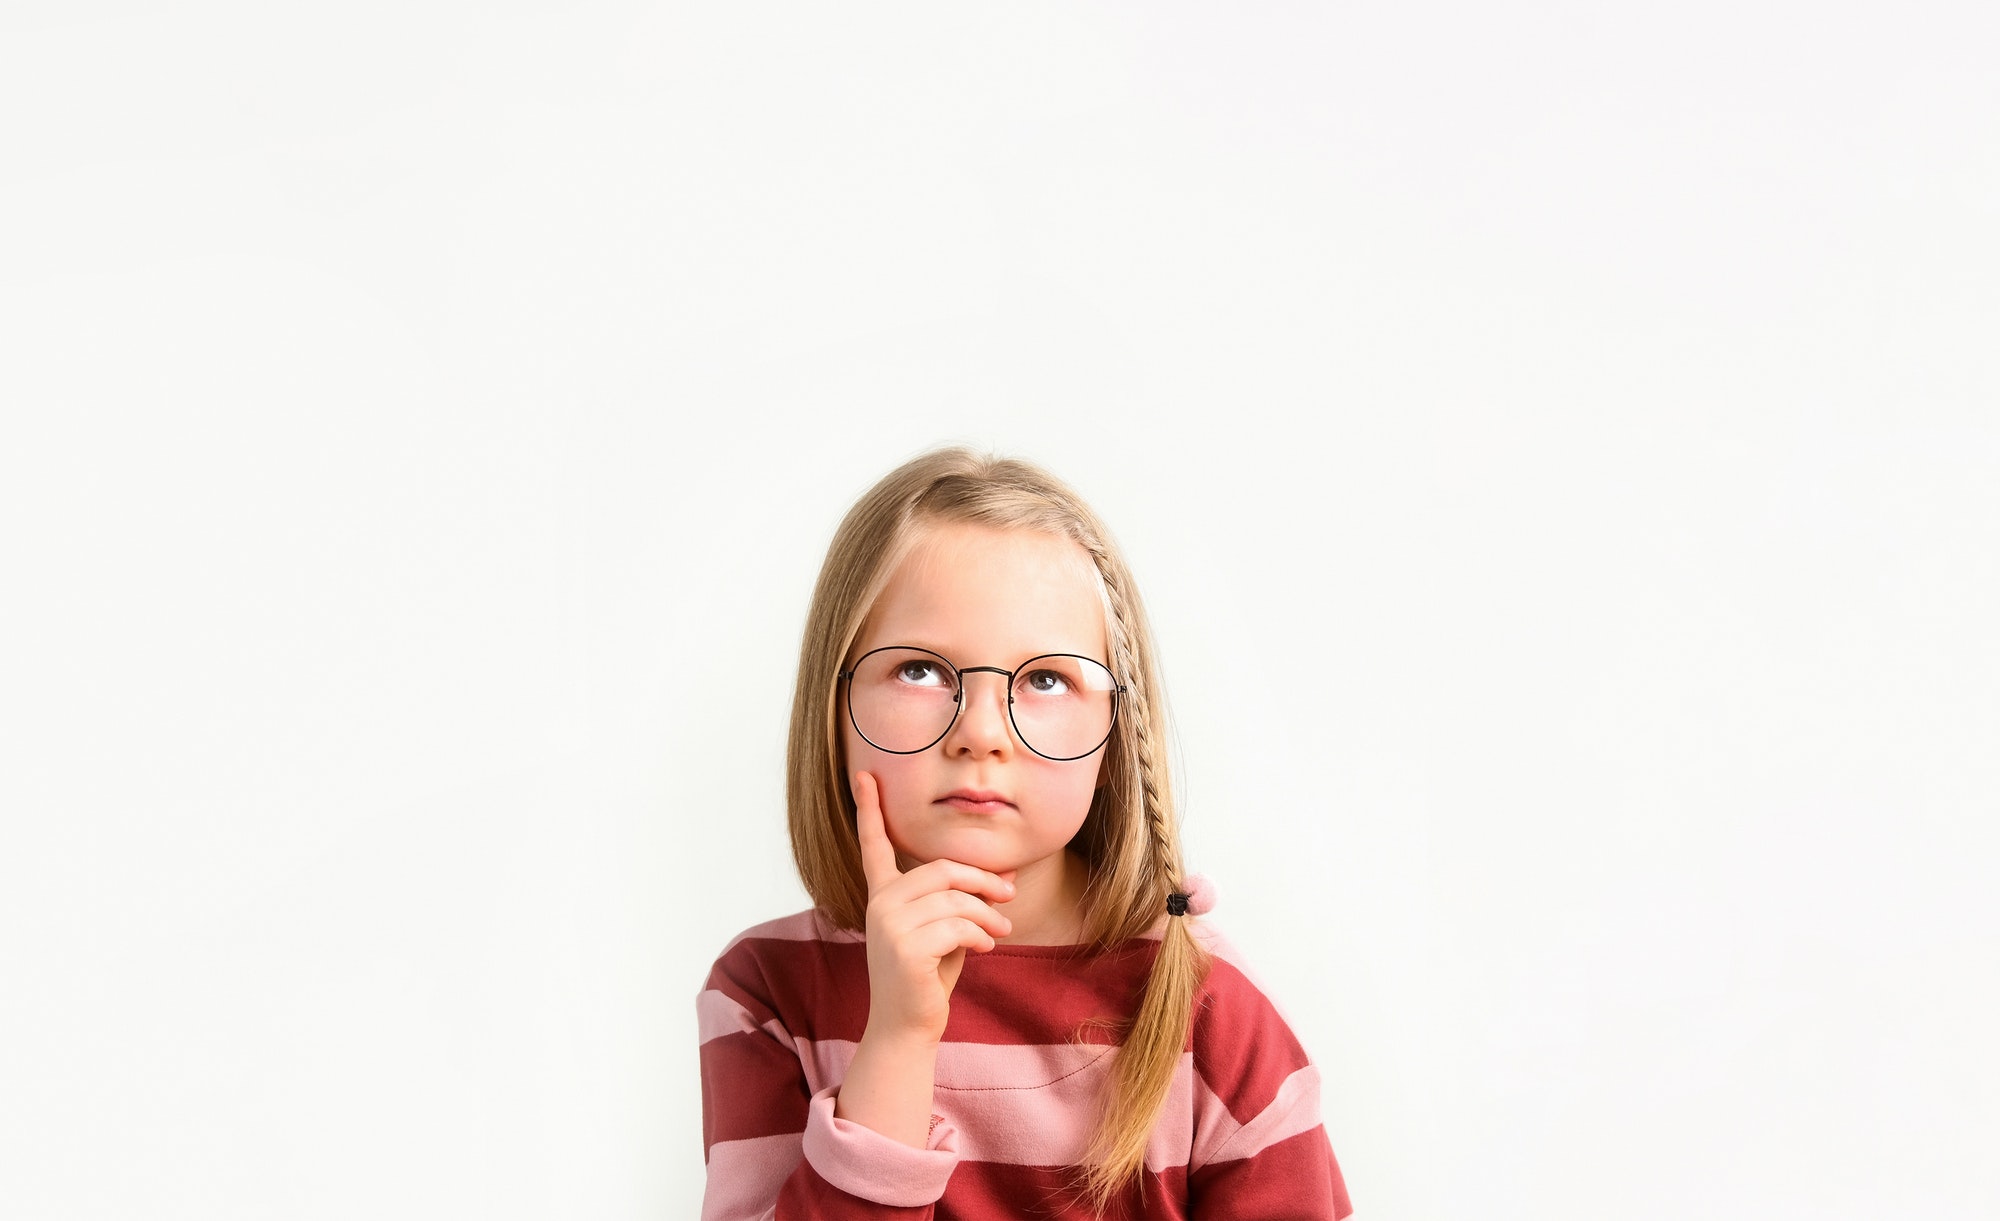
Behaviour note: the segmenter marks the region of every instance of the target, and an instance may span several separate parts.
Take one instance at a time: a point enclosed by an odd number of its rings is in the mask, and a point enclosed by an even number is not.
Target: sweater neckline
[[[1157,943],[1158,938],[1138,937],[1101,949],[1094,949],[1090,943],[1043,945],[1026,944],[1022,945],[996,944],[993,949],[978,953],[968,953],[966,959],[967,965],[980,959],[995,957],[1045,958],[1087,958],[1133,952],[1142,949],[1149,942]]]

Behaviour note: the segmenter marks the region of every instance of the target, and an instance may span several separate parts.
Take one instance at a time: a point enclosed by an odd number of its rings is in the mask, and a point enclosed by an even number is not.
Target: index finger
[[[856,774],[853,785],[857,809],[856,826],[865,878],[870,896],[902,875],[893,846],[889,840],[879,802],[879,789],[873,775],[864,771]]]

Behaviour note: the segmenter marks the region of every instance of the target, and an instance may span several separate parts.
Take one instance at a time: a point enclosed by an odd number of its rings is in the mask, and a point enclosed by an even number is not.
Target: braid
[[[1116,1061],[1097,1132],[1083,1160],[1081,1184],[1095,1212],[1102,1213],[1143,1169],[1145,1151],[1189,1039],[1196,995],[1208,965],[1207,952],[1193,939],[1187,918],[1169,917],[1139,1004]],[[1125,906],[1120,922],[1128,933],[1151,928],[1161,917],[1167,891],[1180,889],[1181,869],[1167,766],[1161,756],[1154,673],[1142,611],[1123,565],[1094,539],[1083,544],[1093,557],[1103,581],[1118,659],[1130,697],[1120,706],[1132,709],[1131,739],[1140,810],[1132,811],[1127,797],[1125,818],[1144,818],[1143,844],[1138,834],[1116,833],[1121,859],[1115,866],[1132,870],[1129,884],[1115,887]]]
[[[1138,781],[1143,797],[1142,807],[1148,823],[1148,844],[1159,890],[1178,886],[1180,870],[1170,818],[1170,803],[1163,792],[1163,772],[1151,712],[1152,702],[1147,684],[1151,659],[1139,653],[1145,637],[1137,628],[1120,570],[1102,551],[1094,551],[1116,625],[1116,635],[1126,657],[1127,682],[1132,688],[1130,700],[1126,702],[1134,717],[1134,739]]]

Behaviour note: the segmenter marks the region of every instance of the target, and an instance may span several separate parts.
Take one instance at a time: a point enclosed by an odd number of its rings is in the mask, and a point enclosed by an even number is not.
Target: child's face
[[[1023,746],[1009,720],[1005,677],[979,671],[963,676],[963,707],[942,740],[917,754],[895,754],[876,749],[858,734],[843,699],[839,708],[849,781],[863,769],[876,778],[888,833],[906,869],[942,856],[992,871],[1023,868],[1058,854],[1083,825],[1098,780],[1105,749],[1068,762],[1048,759]],[[907,645],[939,653],[957,667],[993,666],[1008,671],[1041,654],[1073,652],[1109,664],[1103,608],[1089,555],[1071,541],[1033,532],[957,524],[931,528],[892,575],[845,661],[850,665],[873,648]],[[965,811],[941,800],[957,789],[995,791],[1010,805],[996,812]]]

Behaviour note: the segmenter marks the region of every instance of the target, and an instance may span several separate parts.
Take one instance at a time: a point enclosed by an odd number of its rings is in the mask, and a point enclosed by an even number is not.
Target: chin
[[[917,855],[917,859],[926,862],[934,859],[945,858],[995,873],[1019,867],[1018,855],[990,842],[979,842],[983,837],[946,837],[943,841],[926,844],[922,853]]]

